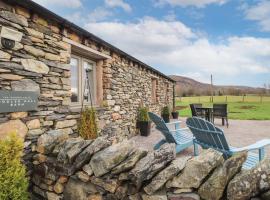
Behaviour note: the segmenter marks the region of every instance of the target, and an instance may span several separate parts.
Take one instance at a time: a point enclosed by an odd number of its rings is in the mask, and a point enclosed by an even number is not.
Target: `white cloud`
[[[209,4],[215,4],[222,5],[228,1],[229,0],[154,0],[156,1],[156,5],[161,6],[165,4],[169,4],[173,6],[179,6],[183,7],[192,6],[199,8],[202,8]]]
[[[88,17],[89,21],[95,22],[96,21],[101,21],[107,18],[108,17],[113,15],[113,13],[107,9],[106,9],[102,7],[98,7],[92,11],[87,17]]]
[[[249,7],[249,6],[244,7],[246,20],[247,19],[252,20],[258,22],[263,32],[264,31],[270,31],[270,1],[262,0],[263,1],[259,1],[256,5],[252,6]]]
[[[33,0],[37,3],[46,7],[51,6],[49,7],[56,6],[60,6],[70,8],[78,8],[82,6],[82,4],[81,0]]]
[[[119,7],[126,11],[127,12],[131,12],[132,8],[131,7],[128,3],[124,2],[124,0],[105,0],[105,5],[109,7]]]
[[[147,17],[135,23],[106,22],[96,23],[88,23],[85,28],[132,55],[149,64],[160,69],[165,69],[167,72],[177,74],[190,74],[196,72],[196,77],[200,77],[200,80],[207,80],[210,74],[214,74],[216,78],[222,79],[226,76],[237,78],[239,76],[268,73],[270,74],[270,39],[257,38],[253,37],[232,37],[226,38],[218,44],[210,42],[206,36],[198,34],[182,23],[178,21],[159,21],[156,19]]]

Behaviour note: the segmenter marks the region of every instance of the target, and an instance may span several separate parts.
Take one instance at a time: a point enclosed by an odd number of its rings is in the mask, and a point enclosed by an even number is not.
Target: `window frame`
[[[93,87],[90,89],[93,89],[93,93],[92,100],[93,106],[96,106],[97,104],[97,86],[96,71],[97,63],[89,58],[86,57],[77,53],[72,53],[71,55],[71,59],[73,58],[78,60],[78,98],[78,102],[71,102],[70,106],[73,107],[80,107],[82,106],[84,87],[83,73],[83,63],[86,62],[93,64]],[[92,104],[89,102],[84,102],[84,105],[89,106]],[[71,75],[72,77],[72,74]]]

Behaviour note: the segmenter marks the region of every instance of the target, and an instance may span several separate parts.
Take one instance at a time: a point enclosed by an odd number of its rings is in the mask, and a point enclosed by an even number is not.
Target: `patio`
[[[256,142],[262,139],[270,138],[270,129],[269,131],[270,124],[270,120],[260,120],[262,121],[254,120],[229,120],[229,127],[227,128],[221,124],[221,120],[217,119],[215,122],[216,125],[224,130],[225,135],[228,141],[229,145],[236,147],[241,147],[249,145]],[[149,150],[153,148],[153,147],[159,140],[164,137],[155,129],[155,125],[153,123],[151,133],[148,137],[143,137],[139,135],[132,138],[135,141],[136,145]],[[178,155],[193,155],[193,147],[183,151]],[[185,123],[186,119],[182,117],[178,119],[182,122],[180,127],[186,127]],[[266,147],[267,155],[270,155],[270,147]]]

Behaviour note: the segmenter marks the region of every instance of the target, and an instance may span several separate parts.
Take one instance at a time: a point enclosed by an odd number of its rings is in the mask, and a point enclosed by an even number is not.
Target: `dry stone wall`
[[[150,107],[152,111],[160,112],[161,107],[168,103],[172,104],[173,98],[173,83],[167,79],[151,71],[146,69],[138,63],[134,62],[106,47],[102,44],[85,37],[74,32],[69,28],[55,22],[53,18],[51,19],[40,16],[33,10],[19,6],[15,4],[8,4],[7,1],[0,1],[0,26],[10,28],[23,34],[21,42],[15,42],[15,47],[9,50],[0,45],[0,90],[25,91],[35,91],[39,94],[37,111],[27,112],[0,113],[0,139],[5,137],[9,132],[16,131],[25,141],[25,161],[31,175],[33,164],[33,157],[37,151],[36,143],[38,137],[47,133],[57,134],[61,132],[70,135],[77,135],[77,122],[80,116],[80,112],[70,109],[71,86],[70,79],[71,75],[70,68],[70,59],[72,51],[72,46],[66,42],[65,38],[69,39],[82,44],[104,54],[112,56],[111,58],[103,61],[101,67],[103,72],[102,77],[103,100],[97,109],[98,113],[98,122],[101,135],[117,135],[118,138],[129,137],[136,133],[135,126],[136,116],[138,107],[142,103]],[[152,75],[156,77],[159,84],[157,91],[157,98],[158,102],[155,104],[151,104],[151,79]],[[168,99],[165,98],[165,93],[168,93]]]
[[[174,144],[165,144],[158,150],[148,151],[136,147],[132,141],[126,140],[119,143],[115,143],[115,138],[111,138],[107,136],[100,137],[95,140],[84,140],[80,138],[67,138],[67,135],[60,133],[49,133],[41,136],[38,140],[38,154],[35,158],[34,174],[32,179],[33,185],[33,199],[63,200],[160,200],[198,200],[202,199],[209,200],[234,200],[257,199],[267,200],[270,196],[270,186],[269,182],[270,168],[270,159],[265,159],[253,169],[249,170],[241,170],[242,166],[246,159],[247,153],[243,152],[225,160],[220,152],[211,149],[205,150],[197,157],[185,156],[176,157],[175,148]]]

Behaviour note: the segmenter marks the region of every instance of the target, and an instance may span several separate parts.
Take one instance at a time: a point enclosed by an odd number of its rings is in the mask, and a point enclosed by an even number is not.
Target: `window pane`
[[[71,102],[79,102],[79,92],[78,94],[79,88],[79,82],[78,78],[79,72],[79,63],[78,59],[74,58],[71,58],[71,90],[72,94],[71,98]]]
[[[84,85],[87,80],[87,78],[89,78],[89,82],[88,80],[87,84],[85,88],[84,95],[84,101],[89,102],[90,102],[90,98],[92,99],[92,103],[94,103],[94,79],[93,68],[93,64],[85,61],[83,63],[83,75]],[[89,94],[89,89],[91,92],[91,97]],[[86,77],[86,74],[88,74],[88,77]]]

